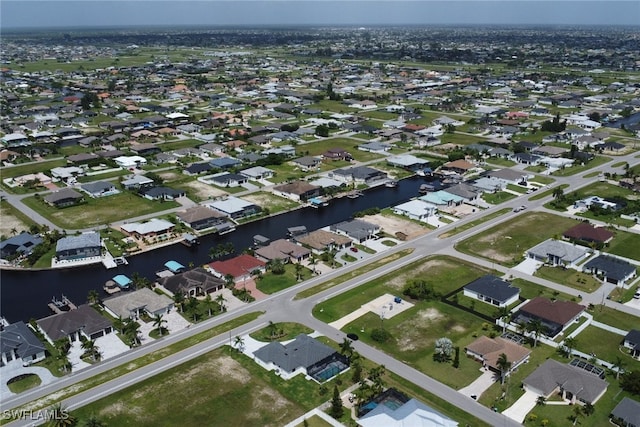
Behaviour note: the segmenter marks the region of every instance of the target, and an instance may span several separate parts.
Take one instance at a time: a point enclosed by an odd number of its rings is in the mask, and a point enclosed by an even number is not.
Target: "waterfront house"
[[[172,299],[163,294],[159,294],[148,288],[143,288],[132,291],[113,297],[104,300],[102,304],[107,312],[115,318],[128,319],[126,318],[137,319],[145,313],[150,316],[162,315],[170,312],[173,307],[174,303]]]
[[[122,224],[120,227],[123,232],[129,236],[132,236],[137,239],[158,239],[162,240],[166,239],[173,230],[175,226],[174,224],[166,220],[157,218],[153,218],[145,222],[134,222]]]
[[[157,279],[157,284],[173,296],[177,293],[181,293],[187,297],[194,297],[208,294],[216,291],[221,290],[225,287],[225,282],[201,267],[195,267],[197,268],[173,275]]]
[[[13,361],[18,361],[22,365],[29,365],[43,360],[46,356],[46,349],[44,345],[24,322],[20,321],[6,326],[0,330],[0,368]]]
[[[251,278],[256,272],[263,273],[266,271],[266,263],[255,257],[247,254],[242,254],[227,260],[219,261],[215,261],[208,264],[209,268],[213,271],[213,274],[221,278],[230,275],[237,281]]]
[[[303,202],[315,197],[321,196],[321,188],[305,181],[295,181],[293,182],[276,186],[272,190],[273,194],[299,202]]]
[[[66,338],[73,342],[80,341],[83,337],[87,339],[92,340],[107,335],[113,331],[112,322],[98,313],[93,307],[86,305],[81,305],[74,309],[37,320],[38,329],[42,332],[45,338],[52,344],[57,340],[62,338]]]
[[[468,297],[479,300],[488,304],[500,307],[506,307],[518,301],[520,289],[512,286],[510,283],[492,275],[485,275],[465,285],[463,289],[463,294]]]
[[[31,254],[36,246],[43,242],[43,238],[38,235],[33,235],[24,231],[1,242],[0,243],[0,259],[7,259],[18,254],[27,256]]]
[[[198,231],[216,227],[219,231],[233,227],[233,224],[229,223],[226,216],[218,211],[205,206],[195,206],[176,213],[176,217],[182,222],[193,229]]]
[[[309,257],[311,251],[308,249],[284,239],[279,239],[269,243],[268,245],[256,249],[255,254],[257,258],[267,262],[279,259],[285,262],[299,262],[304,259]]]
[[[293,236],[293,239],[298,243],[305,247],[310,248],[312,252],[319,254],[326,251],[343,249],[352,245],[352,241],[349,237],[321,229],[306,233]]]
[[[212,202],[205,205],[233,219],[240,219],[255,215],[261,212],[261,208],[255,204],[233,196],[230,196],[225,199]]]
[[[55,257],[57,261],[71,260],[76,261],[89,258],[100,257],[102,252],[101,239],[98,232],[86,232],[79,235],[66,236],[58,240],[56,244],[56,252]]]
[[[345,183],[352,183],[357,185],[362,184],[371,185],[377,183],[385,182],[388,178],[387,173],[367,166],[358,166],[340,169],[337,169],[328,174],[330,177]]]
[[[411,219],[424,222],[427,221],[429,217],[437,215],[437,206],[431,203],[419,199],[415,199],[395,206],[392,209],[395,214],[406,216]]]
[[[378,225],[357,219],[345,221],[330,226],[330,231],[345,235],[349,237],[357,243],[361,243],[369,239],[375,238],[380,231],[380,227]]]

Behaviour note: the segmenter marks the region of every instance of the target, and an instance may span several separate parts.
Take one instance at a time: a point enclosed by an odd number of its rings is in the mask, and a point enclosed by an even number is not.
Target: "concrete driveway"
[[[2,379],[0,382],[0,400],[4,401],[4,400],[15,394],[10,391],[7,385],[7,382],[18,375],[33,374],[38,375],[41,381],[41,385],[49,384],[57,379],[51,373],[47,368],[34,366],[23,366],[21,360],[15,360],[8,363],[0,369],[0,376]]]
[[[494,382],[499,379],[497,374],[490,370],[482,368],[482,374],[477,379],[467,386],[459,390],[459,392],[470,397],[475,395],[477,400]]]
[[[534,275],[535,271],[544,263],[527,257],[526,259],[513,268],[513,269],[529,275]]]
[[[533,392],[529,391],[525,391],[525,394],[518,399],[513,405],[502,412],[506,416],[520,423],[522,423],[527,415],[536,405],[537,400],[539,395]]]

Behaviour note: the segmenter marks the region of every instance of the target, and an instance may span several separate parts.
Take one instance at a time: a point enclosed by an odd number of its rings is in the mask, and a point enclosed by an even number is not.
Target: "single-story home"
[[[42,332],[47,340],[52,344],[57,340],[61,338],[67,338],[72,342],[81,340],[82,337],[92,340],[107,335],[113,331],[112,323],[106,318],[101,315],[90,305],[81,305],[74,309],[37,320],[38,329]]]
[[[138,190],[143,197],[144,197],[150,200],[174,200],[180,197],[184,197],[187,193],[183,190],[178,190],[161,186]]]
[[[550,338],[554,337],[578,320],[586,308],[582,305],[569,301],[552,300],[542,297],[535,297],[525,304],[512,316],[512,323],[526,325],[535,320],[539,320],[542,324],[543,328],[542,333]]]
[[[274,171],[270,169],[260,166],[256,166],[251,168],[245,169],[239,172],[246,177],[251,180],[256,180],[267,179],[273,177]]]
[[[436,205],[419,199],[415,199],[392,207],[393,212],[398,215],[402,215],[418,221],[426,221],[429,217],[437,215],[438,210]]]
[[[290,183],[275,186],[272,190],[273,194],[296,201],[302,202],[321,195],[321,188],[305,181],[295,181]]]
[[[181,293],[187,297],[194,297],[211,293],[221,290],[225,287],[225,282],[201,267],[195,267],[197,268],[173,275],[157,279],[157,284],[173,296],[177,293]]]
[[[329,177],[339,180],[346,183],[367,184],[368,186],[377,182],[382,182],[388,179],[387,173],[367,166],[358,166],[349,168],[337,169],[329,173]]]
[[[464,296],[476,299],[486,303],[500,307],[506,307],[518,301],[520,289],[511,285],[510,283],[492,275],[486,275],[471,282],[464,286],[463,291]]]
[[[167,235],[174,229],[175,225],[169,221],[157,218],[153,218],[145,222],[134,222],[122,224],[120,227],[128,236],[133,236],[137,239],[147,238],[146,239],[163,236]]]
[[[42,199],[51,206],[58,208],[66,207],[74,205],[78,203],[83,200],[83,195],[77,191],[72,188],[66,187],[59,190],[49,194]]]
[[[346,236],[334,233],[330,231],[320,229],[307,233],[296,235],[292,237],[296,242],[311,249],[315,253],[319,254],[325,251],[334,249],[339,250],[351,246],[352,240]]]
[[[127,169],[137,168],[146,164],[147,160],[143,157],[139,156],[121,156],[113,159],[118,166],[122,168]]]
[[[214,209],[204,206],[194,206],[183,211],[177,212],[176,217],[182,222],[195,230],[203,230],[215,227],[220,231],[224,229],[232,228],[234,225],[227,221],[227,216]]]
[[[581,222],[581,223],[567,230],[563,233],[563,237],[570,240],[582,241],[589,243],[593,242],[603,244],[611,241],[614,236],[615,235],[604,227],[596,227],[587,222]]]
[[[11,361],[17,360],[24,365],[35,363],[42,360],[46,357],[46,348],[29,327],[24,322],[20,321],[6,326],[0,331],[0,366],[4,366]]]
[[[66,236],[60,239],[56,242],[56,254],[55,256],[58,261],[67,260],[78,260],[95,257],[100,257],[102,252],[101,239],[98,232],[86,232],[79,235]]]
[[[496,372],[501,373],[498,364],[501,354],[505,354],[511,365],[507,374],[515,370],[522,364],[527,362],[531,353],[530,350],[510,340],[499,337],[495,338],[490,338],[483,335],[477,339],[465,348],[466,354],[482,362],[483,366],[487,367]]]
[[[102,304],[107,312],[116,318],[128,319],[126,318],[138,319],[144,312],[151,316],[161,315],[170,312],[174,304],[173,300],[165,295],[161,295],[148,288],[142,288],[137,290],[124,293],[104,300]]]
[[[548,239],[526,251],[527,257],[555,266],[575,266],[582,260],[589,255],[590,252],[588,248],[559,240],[552,239]]]
[[[346,369],[348,365],[346,358],[337,352],[332,348],[309,336],[304,334],[300,334],[293,341],[283,344],[277,341],[273,341],[253,352],[255,359],[260,365],[269,370],[276,370],[278,374],[284,378],[288,379],[300,373],[307,375],[314,376],[316,368],[323,368],[330,363],[341,366],[340,371],[335,372],[335,376],[342,370]],[[324,382],[327,378],[318,377],[317,380]]]
[[[152,179],[148,178],[143,175],[136,174],[131,177],[124,180],[121,183],[125,189],[130,190],[138,189],[143,188],[148,188],[154,185],[154,181]]]
[[[544,363],[531,374],[523,380],[523,386],[526,391],[530,391],[546,398],[550,398],[553,394],[560,394],[562,398],[571,402],[576,403],[580,402],[584,403],[595,404],[606,391],[608,387],[608,383],[596,375],[580,368],[558,362],[552,359],[547,359]]]
[[[104,197],[117,194],[120,192],[113,183],[105,181],[97,181],[92,183],[82,184],[80,188],[89,195],[94,198]]]
[[[623,346],[629,349],[631,356],[637,359],[640,359],[640,330],[635,329],[631,329],[623,339]]]
[[[380,232],[380,228],[378,225],[357,219],[345,221],[330,226],[330,231],[345,235],[349,237],[353,240],[360,243],[366,240],[374,238]]]
[[[233,196],[230,196],[223,200],[218,200],[205,205],[224,214],[225,215],[233,219],[243,218],[258,214],[261,210],[261,208],[255,204]]]
[[[200,179],[199,180],[222,187],[236,187],[240,186],[248,181],[247,177],[241,174],[238,174],[226,172],[219,173],[207,176]]]
[[[602,277],[605,282],[612,283],[618,286],[622,286],[630,279],[636,276],[636,266],[622,259],[614,257],[614,256],[602,254],[588,261],[583,267],[583,271]]]
[[[610,417],[612,422],[621,427],[640,427],[640,402],[639,402],[628,397],[624,397],[616,406],[612,411]]]
[[[215,261],[208,264],[210,268],[216,276],[223,278],[229,274],[237,281],[250,278],[256,270],[257,271],[263,274],[266,270],[266,263],[253,256],[246,254],[242,254],[227,260],[219,261]]]
[[[375,141],[370,142],[357,146],[358,150],[363,151],[375,153],[383,154],[389,151],[393,147],[389,144],[383,143]]]
[[[394,427],[419,426],[456,427],[458,423],[432,408],[415,399],[411,399],[398,406],[389,406],[385,404],[376,404],[374,408],[358,419],[357,424],[362,427]]]
[[[310,250],[287,240],[283,239],[278,239],[267,244],[269,245],[258,248],[255,252],[256,257],[267,262],[277,259],[283,260],[285,262],[294,261],[298,262],[310,256]]]
[[[1,242],[0,243],[0,258],[6,259],[17,254],[26,255],[30,255],[35,247],[43,242],[43,238],[38,235],[33,235],[24,231]]]
[[[294,166],[298,167],[300,170],[305,171],[316,170],[322,162],[321,158],[309,156],[305,156],[292,160],[291,162]]]

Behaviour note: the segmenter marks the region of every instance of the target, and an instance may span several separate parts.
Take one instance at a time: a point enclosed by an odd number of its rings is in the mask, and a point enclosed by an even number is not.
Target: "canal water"
[[[88,292],[93,289],[106,296],[102,288],[105,282],[118,274],[124,274],[130,277],[135,272],[152,280],[156,279],[155,272],[163,268],[164,263],[169,260],[174,260],[186,266],[192,263],[197,266],[211,261],[208,252],[211,247],[221,243],[232,242],[237,254],[253,244],[253,236],[259,234],[274,240],[285,237],[289,227],[303,225],[309,230],[313,230],[343,221],[352,217],[353,213],[374,207],[383,208],[398,204],[418,195],[420,186],[426,179],[418,176],[399,181],[396,188],[379,187],[365,191],[363,196],[355,199],[343,198],[332,200],[328,206],[319,208],[303,208],[272,217],[238,226],[236,231],[220,236],[204,236],[200,238],[201,244],[195,248],[189,248],[179,243],[152,251],[128,257],[129,265],[107,270],[102,264],[59,270],[25,271],[2,270],[0,279],[0,314],[10,322],[39,318],[52,314],[47,306],[53,297],[60,299],[63,294],[78,305],[86,302]]]

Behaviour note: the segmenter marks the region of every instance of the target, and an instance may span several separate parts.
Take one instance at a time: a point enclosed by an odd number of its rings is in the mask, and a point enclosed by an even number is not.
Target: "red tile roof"
[[[587,222],[583,222],[567,230],[563,234],[564,237],[572,239],[605,243],[615,235],[604,227],[595,227]]]
[[[243,254],[236,257],[223,261],[215,261],[210,263],[209,266],[217,272],[225,276],[228,274],[232,275],[234,278],[241,277],[256,269],[265,267],[266,263],[248,254]]]

